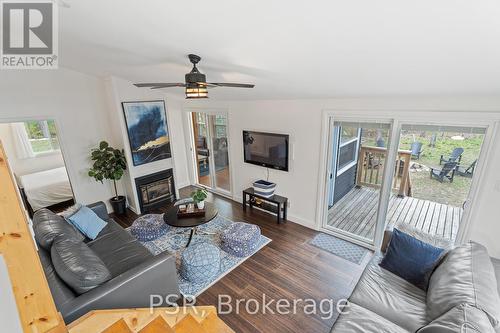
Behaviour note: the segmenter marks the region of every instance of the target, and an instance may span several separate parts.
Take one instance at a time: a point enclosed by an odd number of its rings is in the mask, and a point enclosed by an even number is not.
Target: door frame
[[[318,211],[317,225],[317,229],[323,232],[331,234],[339,238],[344,239],[372,250],[375,250],[382,239],[385,226],[385,219],[386,209],[382,208],[388,206],[392,187],[392,181],[393,173],[386,171],[395,169],[396,159],[395,153],[392,153],[394,142],[395,125],[398,126],[393,119],[385,117],[371,117],[354,115],[351,111],[347,112],[328,110],[323,110],[322,120],[322,141],[320,157],[317,211]],[[379,198],[377,206],[377,212],[375,234],[373,242],[368,242],[363,238],[356,235],[348,233],[338,229],[329,228],[327,225],[328,218],[329,190],[329,179],[331,170],[333,170],[333,160],[332,156],[334,149],[333,145],[334,141],[332,137],[334,125],[336,121],[367,123],[384,123],[390,125],[390,134],[386,164],[383,173],[383,181],[380,189]]]
[[[191,153],[187,155],[190,157],[192,184],[204,188],[209,191],[223,196],[231,199],[233,195],[234,178],[233,180],[233,166],[231,160],[231,155],[230,151],[231,147],[229,113],[227,109],[201,108],[195,107],[183,109],[187,112],[189,142],[190,146],[189,149]],[[193,117],[193,113],[204,113],[207,118],[207,132],[211,139],[213,130],[209,127],[208,119],[208,115],[224,115],[226,118],[226,130],[228,150],[228,158],[230,177],[229,176],[230,190],[228,191],[221,188],[207,186],[199,183],[196,150],[196,144],[194,136]],[[212,172],[212,168],[214,164],[213,158],[213,144],[212,140],[207,140],[207,144],[209,149],[209,160],[210,176],[212,185],[216,185],[215,176]]]
[[[392,147],[398,147],[402,124],[424,124],[437,126],[444,124],[452,126],[483,127],[486,131],[478,160],[476,171],[469,190],[468,203],[464,210],[455,243],[459,244],[469,240],[471,226],[473,222],[473,214],[478,210],[480,189],[486,186],[487,181],[485,175],[486,167],[492,158],[494,146],[493,141],[500,129],[500,115],[496,112],[473,110],[434,110],[388,109],[384,110],[366,109],[349,110],[343,109],[323,109],[322,114],[321,147],[318,183],[316,229],[329,233],[332,233],[322,227],[328,211],[327,206],[328,200],[327,193],[328,169],[329,171],[328,151],[330,143],[328,131],[330,117],[335,117],[339,119],[362,119],[366,122],[373,120],[380,121],[389,118],[392,122],[392,129],[390,143]],[[355,243],[376,250],[380,249],[386,224],[380,225],[378,218],[375,241],[373,246],[368,246],[355,240],[349,240]],[[397,149],[391,148],[388,153],[386,168],[388,170],[395,167]],[[384,182],[387,183],[387,179],[392,179],[392,175],[387,175],[384,169]],[[386,211],[387,207],[379,207],[379,214],[381,208]],[[341,234],[337,236],[345,239]],[[386,185],[380,190],[385,190]],[[386,213],[384,211],[384,223]]]
[[[332,165],[330,171],[329,177],[330,179],[328,204],[329,208],[334,206],[334,202],[330,207],[330,203],[335,200],[334,196],[335,192],[335,183],[338,176],[346,171],[350,169],[358,164],[359,152],[361,136],[361,130],[359,127],[357,133],[357,137],[347,142],[341,143],[342,132],[341,131],[341,125],[339,131],[333,122],[330,122],[330,133],[333,133],[332,144],[332,150],[330,150],[331,156],[330,155]],[[339,165],[338,161],[340,150],[343,147],[353,142],[356,142],[355,155],[353,162],[346,165],[339,169]]]

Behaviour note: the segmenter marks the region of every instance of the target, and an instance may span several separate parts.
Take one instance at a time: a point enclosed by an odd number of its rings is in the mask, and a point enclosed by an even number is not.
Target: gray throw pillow
[[[51,249],[51,257],[53,265],[59,277],[78,294],[82,294],[98,286],[111,279],[112,275],[101,259],[83,242],[72,239],[60,238],[56,238]]]
[[[37,243],[43,248],[50,251],[53,242],[57,237],[62,236],[80,241],[86,238],[62,217],[45,208],[35,212],[33,218],[33,229]]]

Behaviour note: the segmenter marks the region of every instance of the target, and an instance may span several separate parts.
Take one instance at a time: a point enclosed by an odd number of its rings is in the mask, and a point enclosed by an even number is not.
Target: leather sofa
[[[472,242],[454,248],[444,241],[407,228],[404,232],[411,234],[415,237],[439,247],[448,247],[449,251],[431,275],[427,292],[416,287],[405,280],[379,266],[383,253],[376,254],[368,265],[349,299],[349,304],[337,320],[331,331],[337,333],[404,333],[409,332],[426,333],[475,332],[490,333],[500,332],[500,303],[494,266],[486,250],[482,245]],[[386,234],[390,237],[390,232]]]
[[[142,308],[150,306],[150,295],[160,295],[164,298],[168,295],[176,295],[167,301],[175,301],[179,296],[179,292],[175,262],[175,257],[167,252],[154,256],[125,230],[109,217],[104,203],[100,202],[88,206],[100,217],[107,222],[106,226],[98,235],[96,239],[90,240],[74,229],[78,234],[75,240],[67,240],[67,231],[62,232],[53,242],[50,249],[43,238],[47,233],[47,228],[54,230],[54,225],[60,224],[62,218],[47,209],[43,209],[34,213],[33,224],[35,236],[39,250],[39,256],[53,297],[57,308],[68,324],[91,310],[121,308]],[[54,261],[54,246],[67,246],[63,243],[82,242],[79,246],[83,248],[101,264],[104,263],[108,276],[105,282],[89,288],[88,281],[80,281],[75,271],[92,271],[93,267],[88,267],[92,261],[85,257],[85,253],[74,246],[67,250],[63,248],[65,259],[69,259],[70,264],[84,266],[80,267],[61,268],[56,266],[61,265],[60,260]],[[76,289],[68,284],[68,278],[75,280],[81,284],[88,283]],[[64,220],[68,224],[61,226],[74,228]],[[74,275],[68,276],[67,271]]]

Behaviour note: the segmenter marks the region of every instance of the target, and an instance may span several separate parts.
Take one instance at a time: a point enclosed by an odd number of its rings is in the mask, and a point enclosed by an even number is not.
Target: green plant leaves
[[[204,201],[207,197],[208,196],[208,192],[206,190],[202,189],[199,189],[191,193],[191,197],[196,203]]]
[[[101,141],[99,145],[99,149],[102,150],[104,150],[108,148],[109,144],[105,141]]]
[[[99,147],[91,150],[91,160],[93,161],[92,168],[89,170],[88,175],[101,183],[104,179],[116,181],[121,179],[127,167],[124,151],[110,147],[106,141],[100,141]]]

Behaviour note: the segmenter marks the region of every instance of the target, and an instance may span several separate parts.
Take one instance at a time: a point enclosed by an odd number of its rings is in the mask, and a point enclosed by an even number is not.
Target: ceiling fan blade
[[[231,83],[208,83],[206,84],[213,85],[221,87],[229,87],[246,88],[254,88],[255,85],[253,84],[249,84]]]
[[[169,86],[155,86],[149,87],[152,89],[160,89],[174,87],[185,87],[184,83],[183,85]]]
[[[186,85],[183,83],[135,83],[134,85],[137,87],[153,87],[158,88],[177,87],[183,87]]]
[[[213,83],[201,82],[196,82],[196,84],[200,86],[204,86],[208,88],[210,88],[217,87],[218,85]]]

